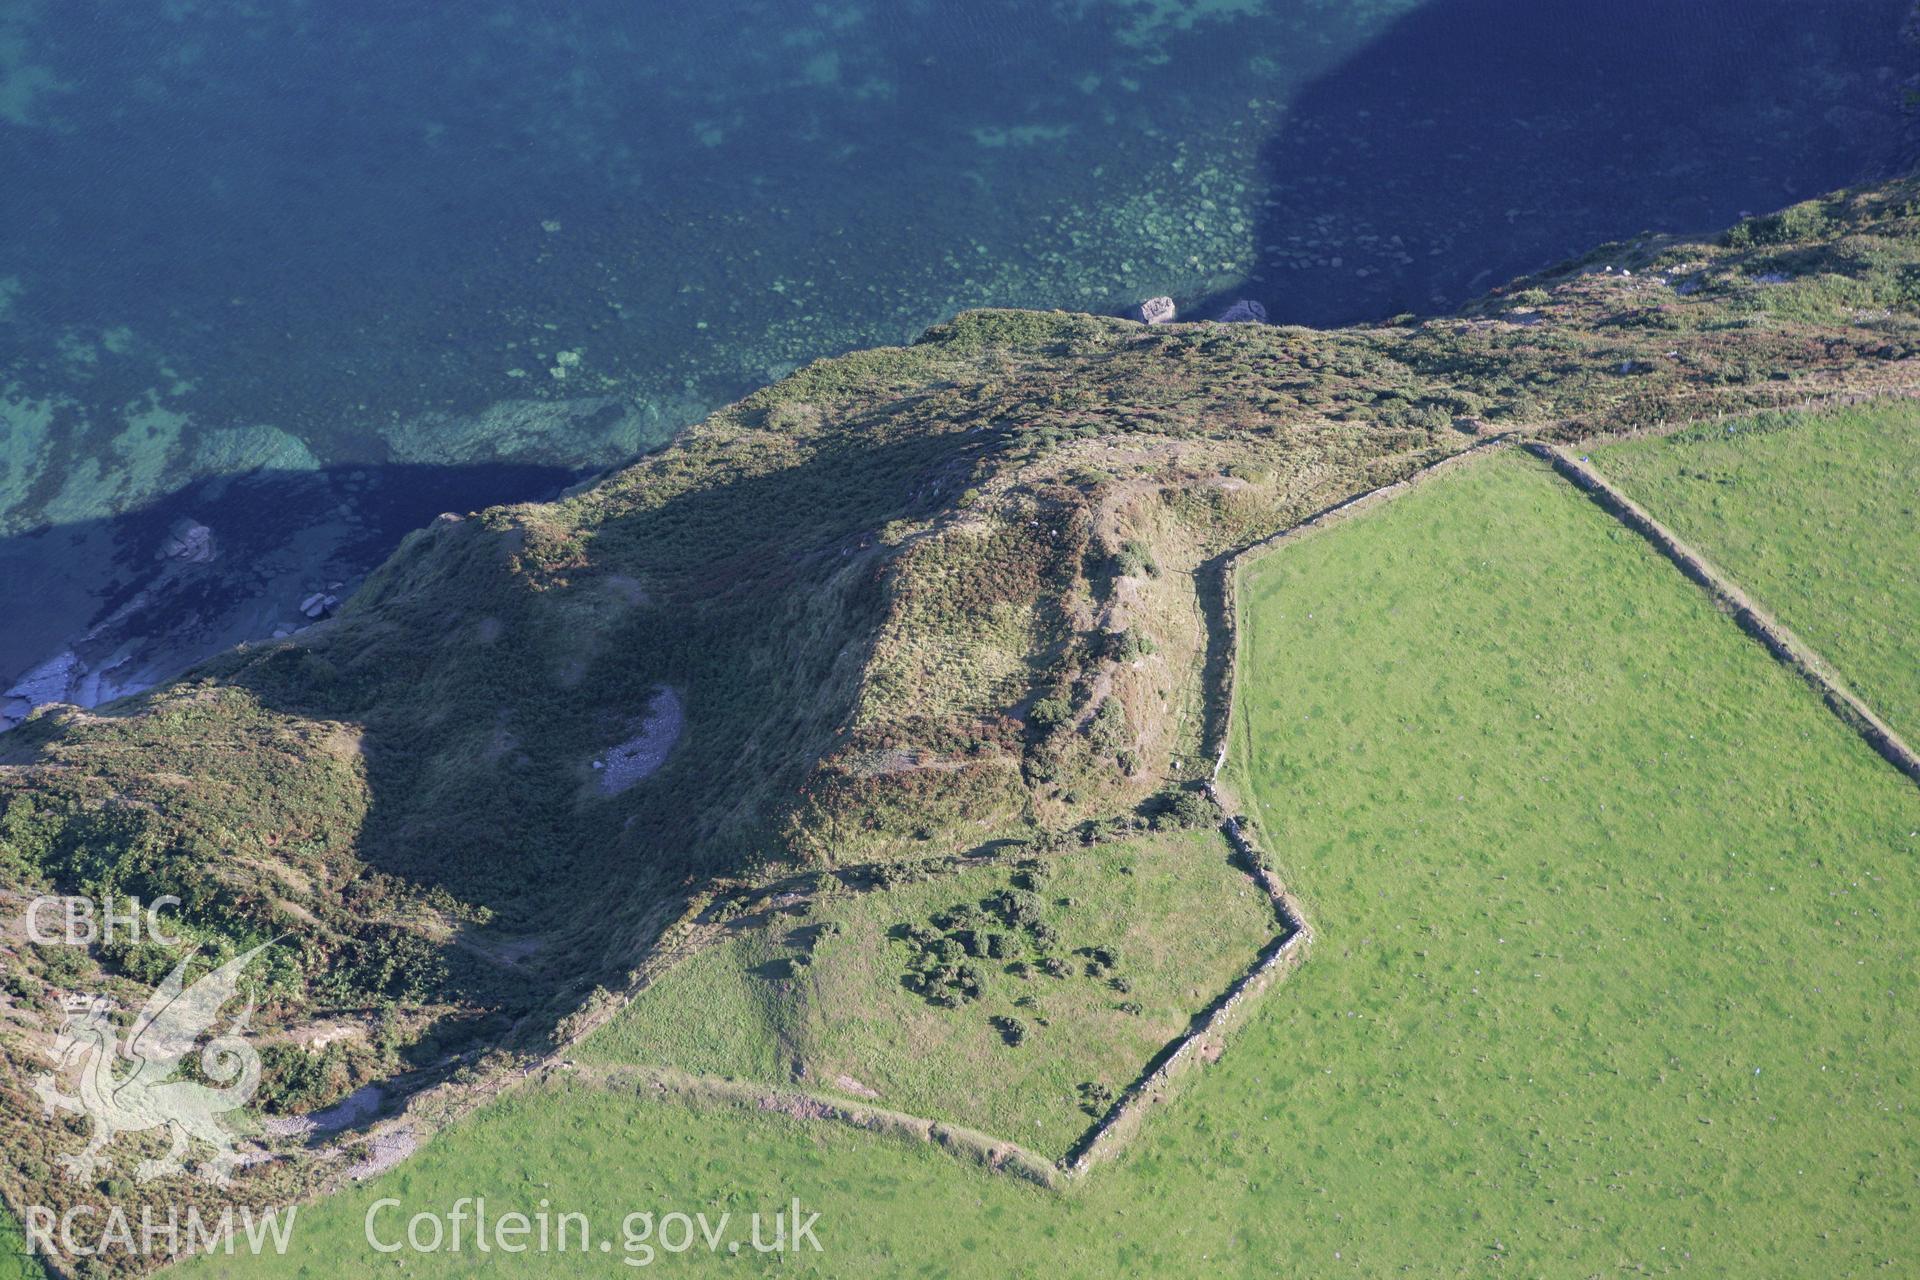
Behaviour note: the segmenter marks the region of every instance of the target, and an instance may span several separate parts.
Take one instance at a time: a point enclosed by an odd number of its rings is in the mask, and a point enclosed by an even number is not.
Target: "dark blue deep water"
[[[1116,311],[1161,292],[1201,315],[1234,297],[1259,298],[1276,320],[1330,323],[1447,307],[1510,275],[1641,229],[1699,230],[1904,165],[1911,154],[1903,103],[1917,61],[1899,0],[766,0],[395,3],[391,0],[0,0],[0,688],[50,658],[76,698],[140,684],[208,649],[298,624],[305,596],[351,582],[407,529],[442,509],[547,494],[580,472],[627,458],[708,409],[813,357],[910,336],[962,307],[994,304]],[[155,559],[182,517],[211,528],[216,557],[200,566]]]

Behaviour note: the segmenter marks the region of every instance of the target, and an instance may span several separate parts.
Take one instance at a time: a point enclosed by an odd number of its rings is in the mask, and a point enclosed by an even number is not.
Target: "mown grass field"
[[[398,1270],[362,1242],[362,1215],[379,1195],[443,1212],[460,1194],[552,1202],[614,1224],[628,1210],[747,1211],[796,1195],[818,1212],[824,1248],[784,1273],[828,1275],[1776,1276],[1906,1274],[1920,1267],[1914,1210],[1920,1136],[1916,1120],[1919,795],[1639,541],[1529,459],[1481,463],[1251,566],[1245,582],[1238,781],[1285,876],[1306,898],[1321,937],[1311,958],[1115,1163],[1062,1195],[984,1173],[928,1149],[774,1116],[698,1111],[583,1089],[519,1095],[460,1126],[394,1173],[303,1214],[295,1258],[197,1264],[189,1274],[355,1276]],[[409,1257],[406,1274],[607,1274],[604,1257],[457,1258]],[[674,1269],[744,1265],[685,1254]]]
[[[978,1128],[1058,1158],[1105,1107],[1088,1101],[1080,1087],[1091,1083],[1117,1096],[1188,1022],[1247,968],[1279,929],[1270,902],[1243,870],[1231,864],[1227,841],[1208,830],[1160,834],[1045,858],[1049,873],[1033,895],[1058,940],[1042,951],[1024,937],[1001,958],[965,958],[982,980],[978,998],[945,1008],[902,986],[916,953],[896,935],[902,925],[924,926],[962,904],[986,905],[1028,881],[1008,860],[899,887],[817,897],[766,925],[754,922],[678,966],[587,1043],[579,1056],[588,1061],[659,1065],[771,1083],[792,1082],[801,1063],[805,1088],[851,1097],[872,1095],[879,1106]],[[1023,1028],[1019,1044],[1007,1043],[1008,1020]],[[1119,963],[1096,967],[1094,950],[1104,951]],[[1040,956],[1055,958],[1065,972],[1047,973]]]
[[[1827,659],[1845,680],[1904,737],[1920,736],[1920,644],[1915,628],[1920,615],[1920,403],[1891,400],[1830,411],[1770,415],[1696,428],[1674,436],[1625,442],[1595,450],[1594,463],[1646,508],[1712,559]]]

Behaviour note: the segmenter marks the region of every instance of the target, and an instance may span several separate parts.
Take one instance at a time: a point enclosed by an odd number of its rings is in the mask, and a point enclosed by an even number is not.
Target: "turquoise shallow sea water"
[[[405,531],[444,509],[547,495],[582,471],[620,462],[713,407],[814,357],[911,336],[965,306],[1004,305],[1119,311],[1163,292],[1202,317],[1250,296],[1278,320],[1326,323],[1447,307],[1514,273],[1643,228],[1703,229],[1902,164],[1908,153],[1901,94],[1917,59],[1901,32],[1905,0],[969,0],[713,0],[693,6],[601,1],[402,5],[361,0],[136,0],[112,5],[0,2],[0,643],[0,691],[30,667],[77,698],[139,685],[221,645],[301,624],[304,599],[344,591]],[[211,560],[165,557],[186,519],[211,530]]]

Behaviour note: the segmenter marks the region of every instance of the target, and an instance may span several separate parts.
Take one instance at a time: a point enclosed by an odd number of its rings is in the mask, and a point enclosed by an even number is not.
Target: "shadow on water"
[[[315,593],[342,598],[408,533],[441,513],[554,496],[580,473],[557,467],[498,464],[451,466],[368,464],[303,471],[262,471],[204,480],[120,515],[42,528],[0,539],[0,693],[28,674],[39,699],[93,702],[158,683],[232,646],[307,624],[300,605]]]
[[[503,503],[552,499],[582,474],[565,468],[499,464],[447,466],[368,464],[297,471],[260,471],[202,481],[111,518],[51,526],[0,539],[0,656],[14,671],[59,652],[76,661],[65,701],[101,702],[104,715],[141,715],[148,704],[137,696],[114,704],[114,696],[163,684],[203,662],[230,683],[252,690],[269,711],[357,720],[365,708],[330,707],[320,698],[288,699],[225,657],[237,645],[307,625],[300,602],[317,591],[343,599],[411,533],[444,512],[465,513]],[[540,941],[511,924],[503,931],[466,930],[435,949],[450,972],[446,991],[484,1014],[408,1050],[407,1061],[420,1066],[475,1036],[504,1034],[513,1019],[553,1002],[557,1018],[578,995],[577,982],[552,980]],[[384,838],[363,849],[372,885],[393,874],[408,837],[411,741],[386,751],[391,734],[373,734],[365,761],[370,791],[365,833]],[[0,764],[32,764],[57,743],[85,743],[90,727],[52,717],[0,734]],[[398,873],[427,892],[472,888],[468,867],[451,857],[434,866],[409,865]],[[270,832],[247,825],[222,836],[218,854],[238,856]],[[191,768],[193,740],[151,754],[147,768]],[[180,891],[174,879],[137,889],[144,896]],[[430,632],[397,643],[423,653],[433,646]],[[469,894],[468,901],[495,908],[506,895]],[[361,944],[378,947],[395,930],[375,928]],[[188,535],[195,524],[209,531],[205,540]],[[0,784],[0,809],[6,808],[9,787]],[[0,698],[0,715],[15,710]]]
[[[1917,62],[1914,45],[1900,35],[1906,5],[1895,3],[1808,4],[1783,0],[1592,0],[1542,5],[1538,0],[1437,0],[1412,12],[1297,98],[1263,155],[1268,209],[1258,231],[1261,264],[1243,294],[1263,301],[1275,321],[1324,325],[1448,309],[1507,279],[1642,231],[1705,232],[1821,192],[1906,167],[1914,154],[1901,104],[1903,84]],[[1226,303],[1215,298],[1198,312],[1215,315]]]

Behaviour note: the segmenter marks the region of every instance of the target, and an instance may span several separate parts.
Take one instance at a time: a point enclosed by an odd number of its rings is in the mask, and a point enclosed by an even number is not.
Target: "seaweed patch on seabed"
[[[660,686],[653,695],[645,718],[636,734],[608,751],[603,757],[592,762],[599,775],[599,790],[606,795],[618,794],[655,773],[663,764],[682,733],[685,719],[683,706],[677,693],[669,687]]]

